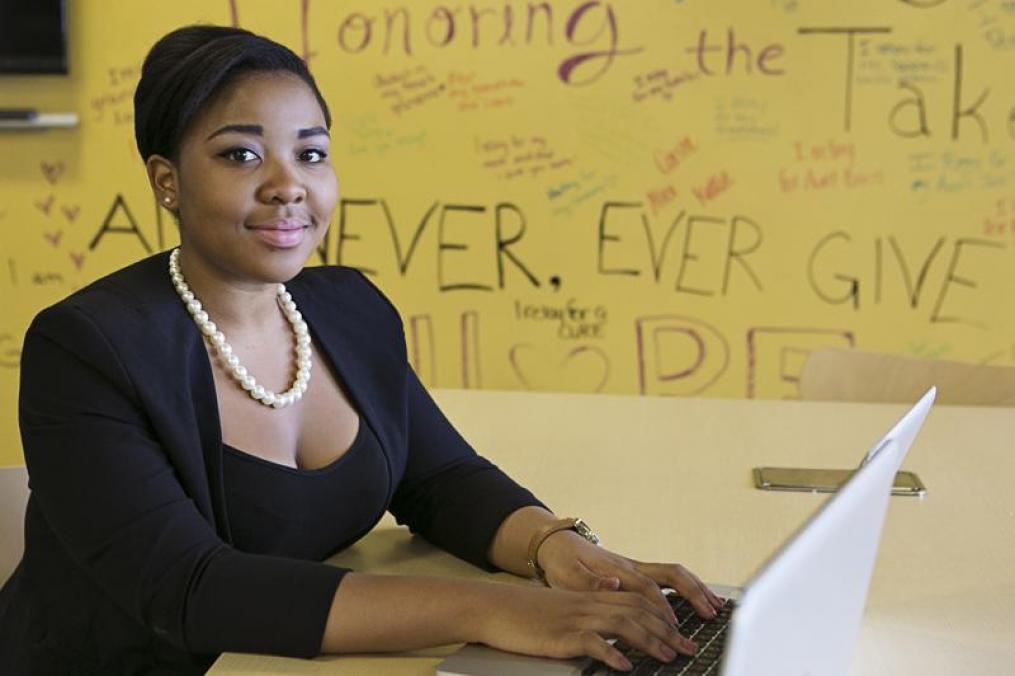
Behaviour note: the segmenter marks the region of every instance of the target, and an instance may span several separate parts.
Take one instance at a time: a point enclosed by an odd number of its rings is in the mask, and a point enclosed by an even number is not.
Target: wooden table
[[[640,559],[680,561],[710,582],[741,584],[825,498],[819,495],[754,490],[750,470],[757,465],[851,467],[908,407],[899,405],[760,401],[463,391],[438,391],[433,394],[447,414],[477,449],[541,497],[557,514],[584,516],[610,548]],[[903,468],[916,471],[928,487],[927,498],[893,497],[852,669],[852,674],[1014,674],[1015,662],[1015,417],[1010,409],[937,406],[932,411]],[[305,660],[225,653],[215,664],[211,674],[433,674],[435,666],[452,647],[390,656],[331,656]],[[332,559],[334,563],[364,571],[482,576],[486,574],[439,551],[386,520],[361,542]]]

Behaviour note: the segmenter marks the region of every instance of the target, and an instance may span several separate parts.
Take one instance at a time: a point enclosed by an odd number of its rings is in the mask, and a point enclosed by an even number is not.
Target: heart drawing
[[[55,200],[55,196],[51,195],[45,200],[37,200],[34,205],[49,217],[54,202]]]
[[[590,345],[578,345],[562,353],[550,354],[528,343],[519,343],[512,346],[509,351],[509,363],[525,390],[589,392],[597,393],[603,390],[609,379],[611,367],[609,357],[601,348]]]
[[[64,205],[60,207],[63,214],[69,223],[73,223],[76,219],[80,210],[80,206],[76,205]]]
[[[43,161],[40,166],[43,174],[46,179],[51,185],[55,185],[63,174],[65,170],[65,164],[62,162],[50,163]]]

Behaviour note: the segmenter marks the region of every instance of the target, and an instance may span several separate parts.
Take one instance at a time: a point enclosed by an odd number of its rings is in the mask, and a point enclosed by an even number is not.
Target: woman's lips
[[[306,234],[308,226],[303,222],[288,219],[275,221],[265,224],[246,226],[260,239],[271,246],[278,248],[290,248],[298,246],[303,240]]]

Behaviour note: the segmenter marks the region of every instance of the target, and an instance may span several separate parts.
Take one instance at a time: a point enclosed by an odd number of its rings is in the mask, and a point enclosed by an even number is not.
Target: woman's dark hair
[[[303,80],[313,92],[321,108],[328,128],[332,125],[329,109],[305,63],[288,48],[269,39],[239,28],[204,25],[194,25],[178,29],[164,36],[152,47],[143,64],[141,76],[134,97],[135,138],[140,155],[145,161],[156,153],[177,162],[180,142],[189,125],[200,111],[209,105],[239,75],[252,72],[289,72]]]

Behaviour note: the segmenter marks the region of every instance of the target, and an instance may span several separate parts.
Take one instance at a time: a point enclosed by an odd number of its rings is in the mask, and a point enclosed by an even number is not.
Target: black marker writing
[[[883,34],[892,32],[891,27],[807,27],[798,29],[799,33],[805,35],[847,35],[847,55],[844,112],[844,129],[848,132],[851,128],[851,118],[853,106],[853,91],[855,56],[855,35],[860,34]]]

